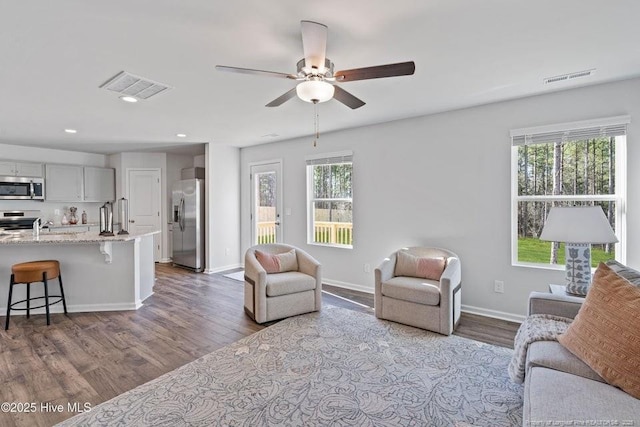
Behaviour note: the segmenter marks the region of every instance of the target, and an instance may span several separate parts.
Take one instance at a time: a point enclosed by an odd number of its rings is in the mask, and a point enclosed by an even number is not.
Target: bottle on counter
[[[69,225],[69,221],[66,214],[67,213],[63,214],[61,221],[61,225]]]
[[[77,207],[72,207],[68,208],[70,209],[69,223],[72,225],[74,225],[78,223],[78,218],[76,213],[77,211]]]
[[[87,214],[85,210],[83,210],[81,217],[82,224],[87,224]]]

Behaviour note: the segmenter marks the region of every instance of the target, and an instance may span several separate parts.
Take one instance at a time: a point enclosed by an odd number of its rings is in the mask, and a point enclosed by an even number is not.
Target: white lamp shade
[[[559,242],[600,244],[619,242],[618,241],[601,207],[597,206],[588,206],[586,207],[552,207],[550,211],[540,236],[540,240]]]
[[[296,92],[299,98],[306,102],[316,102],[321,103],[330,100],[334,94],[334,86],[326,82],[318,80],[310,80],[299,83],[296,87]]]

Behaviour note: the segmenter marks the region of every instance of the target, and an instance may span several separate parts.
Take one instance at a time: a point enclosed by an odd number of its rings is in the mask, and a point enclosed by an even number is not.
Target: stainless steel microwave
[[[44,179],[42,178],[16,177],[4,176],[0,178],[0,199],[27,200],[44,200],[45,190]]]

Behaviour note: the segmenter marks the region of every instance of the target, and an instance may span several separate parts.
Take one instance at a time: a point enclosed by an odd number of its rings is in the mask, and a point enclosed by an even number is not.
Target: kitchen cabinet
[[[0,161],[0,176],[38,177],[43,177],[43,166],[41,163],[19,162],[2,160],[4,161]]]
[[[83,166],[69,165],[47,164],[45,168],[45,199],[48,201],[57,201],[72,202],[83,201],[83,186],[84,182],[83,175]]]
[[[46,200],[51,201],[76,202],[102,202],[115,200],[115,170],[111,168],[91,167],[86,167],[74,165],[46,164]]]
[[[115,170],[112,168],[88,167],[84,167],[84,201],[93,202],[115,201]]]

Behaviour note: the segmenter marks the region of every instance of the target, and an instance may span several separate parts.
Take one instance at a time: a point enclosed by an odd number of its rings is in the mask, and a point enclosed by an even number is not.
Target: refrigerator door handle
[[[181,231],[184,231],[185,227],[184,217],[185,215],[185,202],[184,198],[182,198],[180,204],[180,216],[179,220],[180,228]]]

